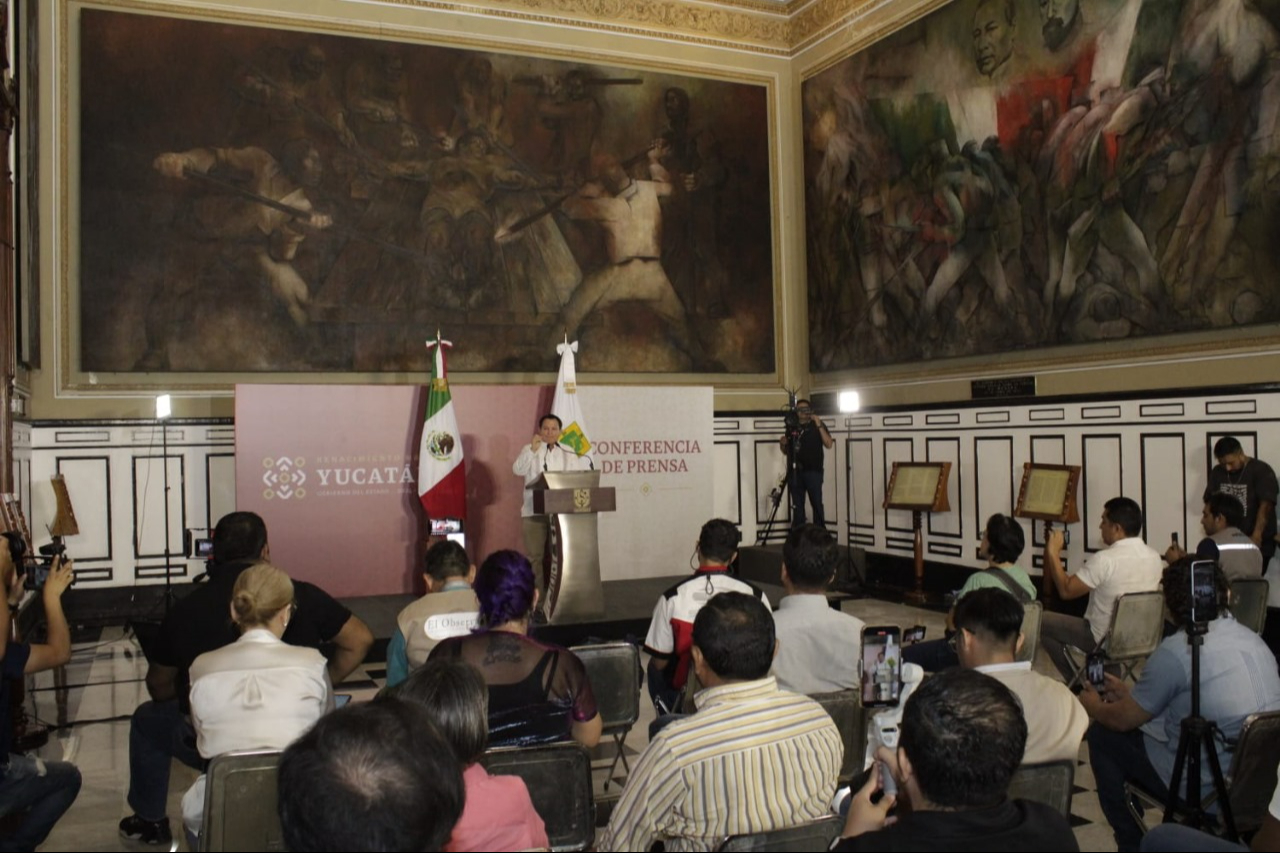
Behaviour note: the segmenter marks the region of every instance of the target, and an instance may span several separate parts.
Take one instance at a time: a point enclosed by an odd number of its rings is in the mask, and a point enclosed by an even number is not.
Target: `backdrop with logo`
[[[418,448],[423,419],[424,389],[414,386],[239,385],[236,391],[237,508],[261,513],[268,524],[272,560],[296,578],[317,583],[337,597],[421,591],[419,564],[426,527],[417,492]],[[618,489],[617,512],[600,516],[602,578],[608,581],[684,573],[700,527],[712,509],[712,388],[657,388],[578,386],[601,483]],[[451,388],[467,469],[468,552],[477,563],[493,549],[521,547],[520,519],[523,479],[511,473],[512,462],[534,433],[538,414],[551,407],[551,386],[456,386]]]

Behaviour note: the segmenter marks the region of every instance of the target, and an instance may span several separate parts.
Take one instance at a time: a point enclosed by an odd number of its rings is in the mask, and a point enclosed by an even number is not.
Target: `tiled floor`
[[[130,714],[147,695],[142,681],[146,666],[135,640],[123,635],[122,629],[106,629],[98,643],[77,643],[71,663],[62,672],[37,674],[27,700],[38,720],[56,728],[42,755],[72,759],[85,777],[81,795],[41,849],[51,851],[106,851],[146,849],[117,837],[116,824],[127,811],[123,798],[128,784],[128,739]],[[1081,851],[1114,851],[1109,829],[1099,810],[1086,751],[1082,747],[1072,819]],[[871,624],[926,625],[930,638],[942,635],[943,617],[937,612],[874,600],[846,601],[844,609]],[[604,776],[611,754],[611,746],[598,749],[596,792],[601,815],[607,814],[618,795],[625,774],[620,763],[609,791],[604,791]],[[382,664],[368,664],[338,689],[354,693],[357,701],[372,696],[385,677]],[[644,748],[653,710],[646,698],[641,703],[641,718],[626,739],[627,755],[634,757]],[[170,815],[180,815],[180,797],[195,777],[195,772],[175,762],[170,791]],[[1052,670],[1043,654],[1036,667],[1047,674]]]

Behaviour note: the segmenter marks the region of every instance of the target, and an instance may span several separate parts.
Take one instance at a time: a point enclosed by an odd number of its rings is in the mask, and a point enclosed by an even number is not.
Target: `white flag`
[[[573,452],[579,457],[589,456],[592,446],[590,435],[583,418],[576,387],[575,354],[578,348],[578,342],[569,343],[567,340],[563,343],[557,346],[557,352],[561,355],[561,359],[552,408],[552,413],[559,417],[563,428],[559,443],[564,448]]]

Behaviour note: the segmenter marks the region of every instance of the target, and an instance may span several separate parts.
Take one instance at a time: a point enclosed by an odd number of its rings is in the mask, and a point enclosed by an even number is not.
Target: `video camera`
[[[23,588],[30,591],[38,591],[42,589],[52,569],[54,561],[65,556],[66,548],[60,537],[55,537],[51,543],[40,546],[37,550],[40,557],[28,557],[25,541],[19,533],[12,531],[0,533],[6,541],[13,564],[24,574]]]

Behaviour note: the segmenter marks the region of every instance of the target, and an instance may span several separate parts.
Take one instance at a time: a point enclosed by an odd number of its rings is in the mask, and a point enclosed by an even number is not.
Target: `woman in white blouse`
[[[237,642],[197,657],[191,667],[190,704],[198,751],[206,760],[227,752],[255,749],[283,750],[333,707],[333,692],[327,674],[325,658],[315,649],[285,644],[281,638],[293,612],[293,585],[286,573],[267,563],[260,563],[244,571],[234,585],[229,612],[242,633]],[[199,833],[203,816],[206,778],[202,775],[183,797],[183,819],[191,838]]]

